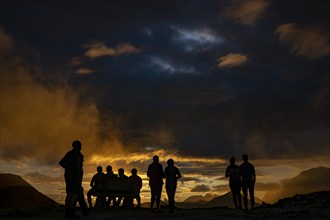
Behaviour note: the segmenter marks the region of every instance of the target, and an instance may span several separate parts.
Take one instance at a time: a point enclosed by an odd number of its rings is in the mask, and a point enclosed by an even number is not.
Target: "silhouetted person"
[[[120,184],[126,185],[126,183],[129,183],[129,177],[124,174],[125,170],[123,168],[119,168],[121,169],[118,169],[118,179]],[[123,198],[124,197],[120,196],[117,198],[116,205],[117,206],[119,206]],[[123,205],[124,206],[126,205],[127,199],[124,198]]]
[[[129,178],[130,182],[130,185],[131,199],[134,200],[134,197],[136,199],[138,204],[137,207],[140,207],[141,201],[140,195],[140,191],[142,187],[142,179],[137,174],[137,169],[133,168],[131,171],[131,175],[132,174]]]
[[[156,154],[154,157],[153,155],[153,163],[152,163],[148,166],[147,175],[149,178],[149,185],[151,189],[151,210],[153,210],[153,206],[155,201],[156,201],[157,210],[159,210],[160,206],[160,202],[162,190],[164,174],[163,170],[163,166],[159,163],[159,158]]]
[[[66,186],[66,193],[67,193],[65,201],[66,213],[65,218],[77,218],[75,211],[76,205],[81,194],[83,194],[82,190],[83,164],[83,156],[80,151],[81,151],[81,141],[75,140],[72,144],[72,150],[66,153],[66,155],[60,160],[59,165],[66,169],[65,170],[64,174]]]
[[[103,195],[105,179],[105,175],[101,166],[98,166],[97,168],[97,172],[92,178],[90,185],[92,188],[88,191],[87,196],[90,209],[91,208],[93,207],[92,202],[92,196],[97,196],[97,202],[98,202],[103,199]]]
[[[111,183],[114,183],[114,179],[118,178],[118,175],[113,173],[112,168],[112,166],[108,165],[106,169],[107,173],[105,174],[106,182],[106,188],[108,188]],[[115,197],[109,196],[107,198],[106,205],[109,206],[110,206],[112,200],[113,203],[113,206],[115,206]]]
[[[249,193],[251,204],[251,209],[253,209],[255,204],[254,197],[254,187],[256,180],[255,170],[254,166],[250,163],[248,161],[248,156],[249,155],[246,154],[242,155],[243,162],[240,166],[240,174],[241,178],[242,188],[244,199],[244,205],[246,210],[248,207],[248,200],[247,191],[249,191]]]
[[[174,161],[173,159],[169,159],[167,162],[168,166],[165,168],[166,186],[166,191],[168,196],[170,212],[174,212],[175,206],[175,194],[177,186],[177,181],[180,177],[181,179],[181,174],[179,170],[175,165],[174,167]]]
[[[232,194],[234,203],[236,210],[237,208],[242,209],[241,200],[241,187],[240,170],[239,166],[235,164],[235,157],[231,157],[230,160],[230,165],[226,168],[225,177],[228,178],[229,176],[229,184]],[[238,201],[238,205],[237,203]]]

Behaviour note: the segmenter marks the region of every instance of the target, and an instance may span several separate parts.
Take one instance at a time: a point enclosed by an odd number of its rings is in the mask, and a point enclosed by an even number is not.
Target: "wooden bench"
[[[131,196],[130,186],[130,182],[128,178],[116,178],[112,179],[108,179],[102,192],[97,192],[91,196],[96,197],[96,201],[95,206],[105,206],[105,201],[106,197],[110,197],[117,198],[119,197],[124,198],[123,205],[124,206],[132,206],[133,204],[133,200]],[[117,206],[120,204],[116,204]]]

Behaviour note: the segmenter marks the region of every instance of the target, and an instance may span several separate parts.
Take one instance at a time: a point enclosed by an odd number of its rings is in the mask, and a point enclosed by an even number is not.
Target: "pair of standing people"
[[[163,170],[163,166],[159,162],[159,158],[156,154],[153,158],[153,163],[148,166],[147,175],[149,178],[149,185],[151,189],[151,210],[153,210],[154,203],[156,202],[157,211],[159,211],[160,206],[160,202],[163,185],[163,178],[165,178],[166,190],[168,196],[170,212],[174,212],[175,206],[175,195],[177,184],[177,179],[181,178],[181,174],[178,168],[174,164],[174,160],[170,158],[167,162],[168,166],[165,169],[165,173]]]
[[[229,177],[229,184],[233,197],[233,201],[236,209],[242,209],[241,200],[241,188],[243,193],[244,206],[247,211],[248,205],[248,191],[250,196],[251,206],[252,210],[255,204],[254,197],[254,187],[256,180],[255,169],[252,164],[248,162],[248,154],[242,155],[243,163],[239,166],[235,164],[235,157],[230,157],[230,165],[226,168],[225,177]]]

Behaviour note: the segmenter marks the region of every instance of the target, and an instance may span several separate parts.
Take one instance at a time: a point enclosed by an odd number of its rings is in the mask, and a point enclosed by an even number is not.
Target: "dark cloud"
[[[299,25],[292,23],[287,24],[283,24],[279,26],[276,30],[276,32],[279,36],[279,40],[291,46],[291,52],[295,53],[297,56],[301,56],[306,57],[312,59],[317,59],[326,56],[330,53],[330,44],[328,40],[330,36],[329,31],[326,27],[316,27],[312,26],[308,27],[299,27]]]
[[[147,147],[161,147],[168,150],[175,149],[180,155],[225,158],[245,152],[256,158],[307,158],[328,153],[329,137],[329,90],[328,43],[325,39],[329,33],[318,28],[328,24],[327,2],[323,1],[276,1],[256,0],[248,2],[236,1],[228,3],[224,1],[194,1],[188,4],[183,1],[109,1],[83,2],[79,4],[72,2],[32,2],[27,5],[14,4],[4,0],[1,15],[5,29],[22,45],[33,45],[42,55],[39,71],[29,71],[28,84],[39,88],[38,94],[45,94],[46,101],[59,96],[56,92],[65,91],[76,102],[54,103],[58,110],[68,106],[74,106],[70,114],[63,113],[70,123],[61,124],[60,133],[65,133],[67,124],[84,121],[83,126],[94,129],[87,132],[80,131],[78,136],[96,136],[95,140],[87,140],[87,145],[102,146],[100,152],[112,151],[112,147],[130,152],[142,152]],[[54,71],[41,71],[55,68],[61,66],[61,72],[72,72],[64,77],[65,87],[48,90],[50,84],[54,84]],[[190,167],[183,167],[185,172],[194,173],[198,169],[204,169],[203,175],[215,174],[220,163],[213,166],[195,163]],[[35,153],[26,149],[21,142],[13,145],[29,157]],[[1,34],[6,49],[13,41],[7,35]],[[5,157],[12,158],[16,153],[8,148]],[[23,90],[21,99],[27,100],[32,98]],[[30,146],[37,145],[31,139],[23,139]],[[70,68],[58,64],[65,58]],[[78,121],[70,117],[77,112],[81,117]],[[45,112],[52,112],[37,105],[31,105]],[[144,164],[131,164],[142,170]],[[54,145],[69,145],[55,140]],[[33,127],[44,127],[37,123],[33,123]],[[87,150],[87,156],[95,153]],[[29,66],[21,64],[23,69]],[[78,110],[84,105],[84,111]],[[56,124],[53,120],[47,124]]]
[[[207,192],[211,190],[209,187],[203,184],[201,185],[196,185],[193,189],[192,187],[191,192]]]
[[[252,25],[256,24],[259,19],[264,15],[266,10],[270,3],[270,1],[266,0],[253,0],[249,1],[239,0],[234,0],[227,4],[222,11],[222,16],[235,21],[244,25]]]

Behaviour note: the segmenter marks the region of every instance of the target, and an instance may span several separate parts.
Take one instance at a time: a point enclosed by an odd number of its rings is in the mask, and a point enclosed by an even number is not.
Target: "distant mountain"
[[[267,193],[266,194],[264,199],[268,202],[275,202],[279,199],[293,196],[297,194],[305,194],[313,192],[324,191],[330,190],[330,167],[319,167],[317,168],[313,168],[302,172],[295,177],[288,181],[282,188],[282,189],[277,192]]]
[[[223,207],[226,206],[230,208],[234,208],[234,206],[232,194],[231,192],[227,192],[226,194],[219,196],[216,197],[211,200],[204,205],[205,208],[219,207]],[[255,201],[256,205],[261,204],[263,201],[256,197],[255,196]],[[243,194],[242,197],[242,206],[244,206],[243,199]],[[249,200],[249,204],[250,206],[250,202]]]
[[[191,203],[194,202],[199,202],[203,201],[207,202],[218,196],[217,194],[208,194],[210,193],[206,194],[205,196],[200,195],[196,195],[189,197],[182,202],[185,202]]]
[[[21,177],[17,175],[11,174],[6,174],[0,173],[0,209],[7,209],[28,208],[47,207],[54,206],[59,205],[53,200],[38,191]]]

